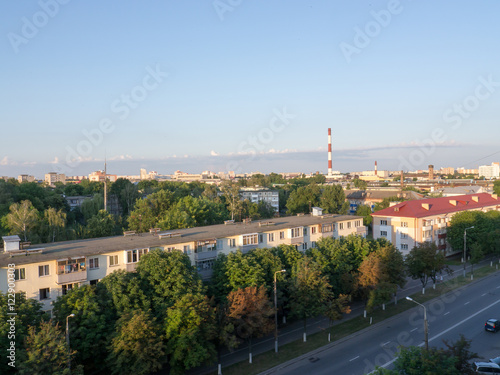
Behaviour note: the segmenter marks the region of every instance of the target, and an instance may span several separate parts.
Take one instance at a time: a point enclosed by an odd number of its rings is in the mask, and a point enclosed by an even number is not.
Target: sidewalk
[[[302,340],[303,328],[303,321],[296,321],[280,327],[278,341],[280,346],[298,340]],[[225,352],[222,356],[222,362],[223,368],[242,361],[248,361],[248,347],[246,343],[233,352]],[[252,353],[253,357],[268,351],[274,351],[274,334],[263,338],[254,340],[252,346]],[[402,289],[398,290],[397,297],[398,300],[404,299],[408,296],[422,291],[422,283],[418,280],[408,279],[406,286]],[[309,335],[322,331],[328,328],[329,322],[327,318],[321,317],[308,320],[307,333]],[[359,316],[363,315],[365,304],[361,301],[354,301],[351,306],[351,313],[345,316],[342,320],[334,322],[334,326]],[[189,375],[204,375],[212,373],[217,373],[217,365],[210,366],[195,368],[188,372]],[[449,266],[453,273],[449,275],[443,275],[443,281],[449,280],[458,276],[463,276],[463,265]],[[496,257],[483,260],[474,266],[475,269],[487,265],[492,261],[495,267]],[[432,289],[432,279],[425,288]],[[468,263],[466,270],[468,273],[472,268]],[[438,284],[441,282],[439,277]]]

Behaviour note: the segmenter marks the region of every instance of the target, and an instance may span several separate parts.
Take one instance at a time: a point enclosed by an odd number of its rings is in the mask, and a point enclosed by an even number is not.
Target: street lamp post
[[[464,254],[463,252],[464,266],[463,275],[465,279],[466,273],[466,234],[468,229],[473,229],[474,227],[475,226],[470,226],[472,227],[465,228],[464,233]]]
[[[406,299],[415,303],[423,307],[424,309],[424,326],[425,344],[425,349],[427,350],[429,349],[428,344],[428,323],[427,319],[426,308],[423,304],[419,303],[411,298],[412,297],[407,296]]]
[[[275,321],[275,351],[277,354],[278,350],[278,331],[277,312],[277,281],[276,279],[277,273],[287,272],[284,269],[283,270],[279,270],[274,273],[274,293]]]
[[[68,349],[68,368],[70,371],[71,373],[71,357],[70,353],[71,353],[70,347],[69,328],[69,318],[71,318],[75,316],[76,315],[72,313],[66,317],[66,341]]]

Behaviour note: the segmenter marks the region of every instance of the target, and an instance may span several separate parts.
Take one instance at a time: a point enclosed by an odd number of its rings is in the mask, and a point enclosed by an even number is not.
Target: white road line
[[[480,296],[486,296],[488,294],[486,293],[485,293]]]
[[[500,289],[500,286],[495,287],[498,289],[499,287]]]
[[[382,344],[382,346],[384,346],[390,343],[392,341],[388,341],[388,342]]]
[[[449,328],[445,330],[433,337],[429,339],[429,342],[438,338],[446,333],[478,315],[495,305],[499,303],[500,303],[500,299],[486,307],[478,311],[472,315]],[[395,357],[395,358],[388,362],[380,366],[381,367],[385,368],[394,362],[399,357]],[[423,342],[417,346],[420,346],[418,347],[424,346],[425,342]],[[373,370],[370,374],[374,372],[376,370]],[[496,288],[500,288],[500,285],[499,287]]]
[[[417,328],[412,329],[410,332],[413,332],[419,329]]]
[[[447,312],[443,315],[445,316],[451,313],[449,312]]]
[[[471,302],[469,301],[465,303],[464,306],[469,304]]]
[[[353,361],[359,358],[361,356],[357,356],[353,358],[349,361]]]

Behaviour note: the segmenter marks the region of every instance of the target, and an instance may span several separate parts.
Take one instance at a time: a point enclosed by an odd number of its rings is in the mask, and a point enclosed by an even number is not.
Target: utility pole
[[[106,158],[105,156],[105,161],[104,178],[104,210],[107,211],[107,167]]]

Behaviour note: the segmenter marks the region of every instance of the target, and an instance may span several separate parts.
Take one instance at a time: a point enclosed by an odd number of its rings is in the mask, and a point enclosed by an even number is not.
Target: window
[[[334,230],[334,226],[331,224],[323,224],[322,228],[322,232],[324,233],[328,232],[332,232]]]
[[[408,227],[408,222],[401,222],[401,227]]]
[[[174,247],[165,247],[165,251],[170,252],[174,251],[177,249]]]
[[[290,230],[291,236],[291,238],[294,238],[301,237],[301,228],[299,227],[295,228],[293,228]]]
[[[401,250],[408,250],[408,244],[401,244]]]
[[[274,242],[274,233],[269,233],[268,236],[268,242]]]
[[[280,239],[284,239],[285,237],[285,232],[284,231],[280,231]]]
[[[259,234],[259,243],[263,243],[264,242],[263,239],[263,235],[261,234]]]
[[[16,281],[20,280],[24,280],[26,279],[26,275],[25,268],[18,268],[20,269],[15,269],[14,275],[15,273],[15,279]]]
[[[141,257],[149,252],[149,249],[147,248],[143,249],[141,249],[131,250],[127,251],[127,263],[137,263],[141,258]]]
[[[41,265],[43,266],[39,266],[39,277],[46,276],[50,275],[49,274],[49,265]]]
[[[344,228],[344,223],[339,223],[339,230],[343,230]]]
[[[380,220],[380,225],[384,225],[384,226],[388,225],[388,224],[387,220]]]
[[[62,285],[62,294],[65,295],[66,295],[68,291],[73,289],[74,288],[78,287],[78,283],[73,283],[75,284],[66,284]]]
[[[380,236],[385,237],[387,237],[387,231],[381,231],[380,234]]]
[[[186,254],[191,254],[191,252],[190,245],[184,245],[183,248],[183,252]]]
[[[315,227],[311,227],[311,234],[316,234],[317,228]]]
[[[117,266],[118,264],[118,255],[111,255],[113,256],[109,256],[109,266]]]
[[[50,288],[42,288],[44,289],[39,289],[39,294],[40,298],[38,299],[42,300],[45,300],[50,298]]]
[[[97,284],[99,280],[97,279],[93,279],[95,280],[90,280],[89,283],[92,287],[93,286],[97,285]]]
[[[361,220],[357,220],[356,222],[355,220],[355,227],[360,227],[361,225]]]
[[[350,229],[351,227],[351,222],[347,222],[347,228]]]
[[[307,236],[307,229],[305,226],[303,229],[303,236]]]
[[[58,275],[62,274],[66,274],[76,272],[82,272],[86,270],[86,260],[84,257],[80,257],[82,258],[63,260],[65,261],[58,261],[57,272]]]
[[[312,241],[311,244],[311,246],[312,248],[316,248],[316,241]]]
[[[258,244],[258,235],[256,234],[251,234],[249,235],[243,235],[243,246],[250,245]]]
[[[236,247],[236,240],[234,239],[229,239],[229,246],[232,248]]]
[[[90,258],[89,261],[89,269],[98,269],[99,267],[99,258]]]
[[[217,240],[216,247],[216,248],[212,250],[218,250],[216,249],[222,250],[223,248],[223,241],[221,240]]]
[[[305,242],[302,244],[302,248],[303,250],[307,250],[308,246],[307,247],[307,242]]]
[[[401,237],[399,238],[403,239],[407,239],[408,238],[408,234],[406,233],[401,233]]]

